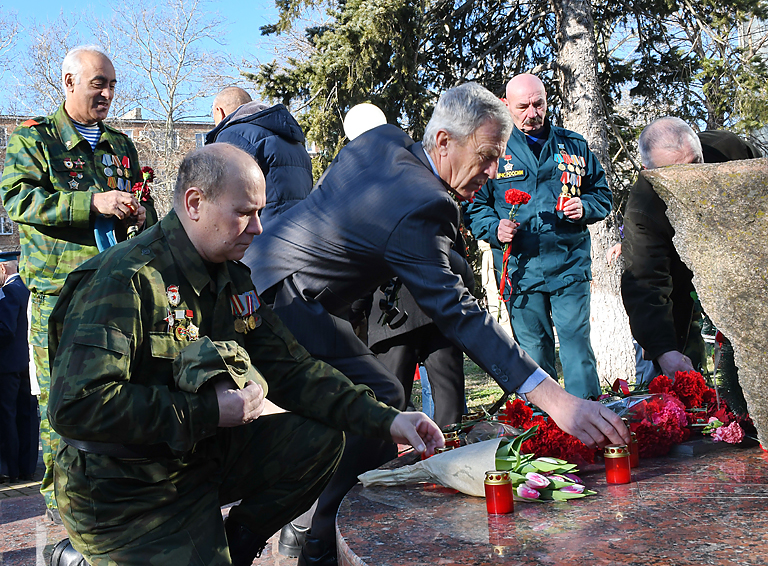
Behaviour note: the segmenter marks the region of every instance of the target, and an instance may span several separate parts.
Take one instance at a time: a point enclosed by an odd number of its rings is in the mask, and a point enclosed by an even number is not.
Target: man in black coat
[[[29,373],[29,355],[27,306],[30,293],[18,275],[18,263],[19,252],[2,252],[0,256],[0,359],[1,363],[0,370],[0,481],[30,480],[33,476],[37,460],[38,437],[36,399],[31,393]]]
[[[356,336],[348,320],[351,304],[397,275],[419,305],[447,338],[468,354],[508,392],[518,392],[546,411],[562,428],[591,446],[628,441],[626,428],[616,415],[599,404],[569,395],[529,357],[479,305],[450,266],[449,258],[459,225],[460,213],[457,200],[467,200],[494,176],[513,124],[507,109],[490,91],[470,82],[446,91],[441,97],[426,128],[423,143],[416,143],[397,127],[385,124],[362,135],[343,148],[322,182],[306,199],[283,214],[251,245],[243,260],[251,269],[256,288],[309,353],[337,368],[355,383],[369,384],[380,401],[402,409],[406,402],[401,384]],[[360,473],[376,467],[395,454],[394,445],[349,436],[339,469],[321,497],[299,564],[335,564],[335,517],[339,504]]]
[[[217,142],[228,143],[245,151],[254,157],[262,170],[266,183],[266,204],[260,215],[262,226],[268,226],[275,217],[306,197],[312,189],[313,183],[311,160],[305,147],[305,136],[298,122],[282,104],[271,106],[251,100],[250,96],[244,89],[237,87],[226,87],[215,97],[212,110],[215,128],[206,135],[206,144]]]
[[[701,311],[696,300],[692,272],[682,261],[673,244],[674,231],[666,215],[666,206],[648,181],[641,175],[631,189],[626,209],[622,250],[627,265],[622,277],[621,291],[633,335],[643,349],[645,359],[653,360],[657,370],[672,378],[677,371],[701,370],[704,365],[704,345],[701,333]],[[678,118],[664,117],[653,122],[644,129],[638,141],[643,167],[647,169],[687,163],[713,163],[761,157],[758,150],[734,134],[723,131],[706,131],[696,135],[686,123]]]

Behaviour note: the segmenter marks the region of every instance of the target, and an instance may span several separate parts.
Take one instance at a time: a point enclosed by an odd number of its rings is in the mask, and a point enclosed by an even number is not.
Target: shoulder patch
[[[24,127],[30,127],[39,125],[39,122],[34,119],[31,119],[27,120],[21,124]]]

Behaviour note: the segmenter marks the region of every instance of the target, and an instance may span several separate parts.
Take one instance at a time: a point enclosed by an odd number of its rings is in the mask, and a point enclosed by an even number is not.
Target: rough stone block
[[[643,172],[668,207],[667,214],[676,233],[674,243],[682,259],[694,274],[694,284],[703,307],[715,324],[732,342],[741,385],[762,446],[768,449],[768,380],[765,373],[768,368],[768,158],[713,164],[676,166]]]

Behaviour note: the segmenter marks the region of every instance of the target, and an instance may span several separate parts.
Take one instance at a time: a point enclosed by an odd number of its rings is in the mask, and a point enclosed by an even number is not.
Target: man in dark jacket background
[[[704,344],[701,333],[701,311],[696,302],[692,271],[681,261],[673,242],[675,232],[666,215],[666,206],[648,181],[641,175],[631,189],[625,215],[623,252],[627,266],[622,277],[621,291],[633,335],[644,351],[644,358],[654,361],[657,370],[671,377],[678,371],[700,370],[704,363]],[[650,169],[678,164],[713,163],[761,157],[758,150],[734,134],[723,131],[708,131],[696,134],[683,120],[672,117],[663,117],[654,121],[643,130],[638,142],[643,168]]]
[[[266,179],[266,205],[261,214],[262,225],[267,226],[272,219],[306,197],[312,189],[313,182],[311,160],[305,148],[305,137],[297,121],[282,104],[271,106],[253,101],[246,91],[238,87],[226,87],[215,97],[212,110],[215,127],[206,137],[206,144],[217,142],[229,143],[247,152],[256,159]]]

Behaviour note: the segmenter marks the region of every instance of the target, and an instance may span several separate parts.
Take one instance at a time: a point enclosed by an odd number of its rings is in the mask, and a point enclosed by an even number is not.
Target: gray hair
[[[82,66],[81,55],[84,53],[97,53],[109,59],[108,55],[100,46],[94,45],[86,45],[73,48],[66,55],[62,63],[62,86],[66,91],[66,85],[64,81],[67,74],[71,74],[75,80],[75,84],[80,84],[80,75],[82,71]]]
[[[240,159],[242,163],[250,164],[258,171],[258,175],[263,179],[263,175],[255,159],[243,150],[227,143],[219,142],[193,150],[187,154],[180,165],[174,190],[173,204],[175,208],[182,206],[185,192],[189,187],[194,187],[200,190],[204,199],[210,202],[215,202],[224,193],[223,189],[231,183],[233,178],[231,166],[234,160]]]
[[[430,151],[435,148],[437,131],[444,130],[463,144],[469,136],[489,120],[499,125],[505,143],[512,131],[513,123],[510,113],[504,103],[487,89],[475,83],[470,82],[447,90],[441,96],[425,129],[423,140],[423,147],[425,151]]]
[[[680,118],[667,116],[656,119],[643,130],[638,141],[638,146],[642,163],[647,169],[653,169],[657,167],[653,159],[653,154],[659,151],[681,153],[689,150],[698,158],[698,162],[703,162],[703,154],[700,140],[690,126]]]

